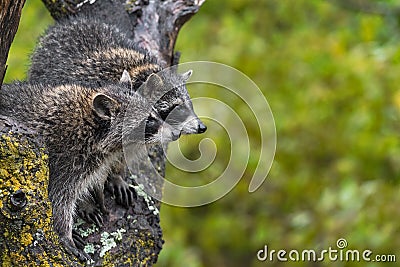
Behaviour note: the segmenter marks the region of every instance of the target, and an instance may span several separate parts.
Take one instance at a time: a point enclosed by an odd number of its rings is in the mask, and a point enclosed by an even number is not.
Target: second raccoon
[[[59,22],[48,29],[46,33],[40,40],[37,48],[32,57],[32,62],[27,78],[32,82],[37,82],[54,85],[76,83],[89,87],[98,87],[111,82],[117,82],[124,70],[127,70],[132,79],[132,85],[135,91],[146,81],[150,74],[160,72],[162,68],[155,58],[147,51],[134,44],[120,29],[113,25],[109,25],[93,18],[88,18],[82,16]],[[173,86],[154,106],[164,121],[173,110],[174,116],[168,122],[183,134],[192,134],[205,132],[207,128],[195,114],[185,84],[192,72],[188,72],[182,75],[172,72],[164,72],[163,79],[164,85]]]

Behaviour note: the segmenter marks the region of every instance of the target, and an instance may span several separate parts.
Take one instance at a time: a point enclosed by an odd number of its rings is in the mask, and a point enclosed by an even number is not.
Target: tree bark
[[[51,218],[51,204],[48,198],[47,186],[48,182],[48,165],[47,156],[41,138],[29,129],[4,117],[0,117],[0,266],[81,266],[72,259],[60,246],[53,230]]]
[[[14,126],[4,118],[4,128],[0,127],[4,140],[0,139],[1,159],[6,157],[8,161],[0,161],[0,171],[11,175],[6,177],[0,172],[0,262],[0,266],[46,266],[47,263],[54,266],[81,266],[77,259],[73,258],[58,245],[56,237],[52,229],[50,208],[47,196],[48,169],[41,143],[36,142],[36,137],[26,131],[15,135],[13,128],[19,129],[23,126]],[[156,262],[163,243],[159,213],[160,203],[146,194],[150,190],[160,198],[163,184],[151,168],[142,165],[135,170],[134,175],[128,174],[124,177],[134,185],[137,195],[134,206],[127,208],[117,205],[108,192],[105,192],[106,206],[110,211],[104,226],[99,229],[95,226],[79,220],[74,228],[87,240],[86,251],[91,251],[93,266],[151,266]],[[154,53],[165,67],[179,63],[179,53],[174,53],[175,42],[180,29],[187,20],[198,11],[204,0],[139,0],[135,1],[117,0],[79,0],[42,0],[55,20],[66,19],[72,15],[83,12],[89,16],[96,17],[107,23],[115,24],[137,43]],[[165,159],[162,146],[152,146],[149,154],[155,169],[164,177],[165,171]],[[12,186],[9,181],[15,181],[14,173],[15,169],[42,169],[41,173],[28,172],[30,178],[17,183],[17,186]],[[14,214],[19,202],[24,201],[25,194],[29,204],[31,199],[36,206],[24,205],[23,211],[29,211],[30,216]],[[146,180],[145,190],[135,184],[134,176],[139,176],[141,181]],[[34,167],[18,165],[19,161],[30,164]],[[6,181],[1,181],[3,175]],[[20,142],[27,139],[27,142]]]
[[[0,0],[0,88],[3,81],[5,74],[7,68],[6,63],[10,47],[16,33],[19,23],[22,9],[26,0]]]
[[[119,18],[118,26],[122,29],[136,42],[153,53],[167,66],[175,64],[179,61],[178,55],[174,54],[174,48],[178,33],[181,28],[199,9],[206,0],[135,0],[98,1],[88,0],[61,0],[57,1],[49,0],[42,0],[54,18],[59,20],[81,12],[97,17],[101,17],[103,22],[116,24],[115,16]]]

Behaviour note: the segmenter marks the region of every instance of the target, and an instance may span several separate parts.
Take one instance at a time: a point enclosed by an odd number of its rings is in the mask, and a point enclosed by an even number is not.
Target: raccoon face
[[[188,94],[185,84],[193,71],[189,71],[181,75],[168,71],[160,73],[150,75],[144,84],[137,92],[151,102],[159,99],[154,105],[152,110],[146,122],[145,129],[145,139],[146,143],[164,142],[168,142],[177,140],[181,134],[194,134],[206,132],[207,127],[201,121],[194,112],[192,103]],[[132,81],[127,71],[123,72],[120,82],[129,88],[128,91],[132,91]]]
[[[157,111],[153,109],[146,121],[145,130],[145,143],[166,143],[177,140],[180,137],[181,133],[170,125],[162,120]]]
[[[197,116],[194,111],[193,106],[187,91],[185,84],[193,72],[189,71],[181,75],[175,75],[171,77],[170,85],[173,89],[168,91],[155,105],[156,110],[159,112],[160,116],[164,121],[183,134],[196,134],[203,133],[208,129]]]
[[[177,140],[180,136],[180,131],[173,129],[169,124],[165,123],[153,106],[150,110],[149,116],[143,121],[141,123],[137,130],[137,134],[139,137],[141,133],[144,138],[144,142],[148,144],[160,143],[166,143]],[[125,69],[120,80],[119,84],[122,89],[121,91],[128,95],[137,95],[137,93],[143,97],[147,98],[151,98],[154,93],[154,90],[157,90],[157,82],[160,78],[156,75],[151,78],[147,82],[141,89],[140,92],[136,92],[133,90],[131,77]]]
[[[197,134],[205,132],[207,128],[197,116],[194,112],[191,101],[187,101],[183,102],[178,99],[175,103],[171,105],[163,105],[164,107],[163,109],[159,109],[160,116],[165,122],[181,132],[183,134]]]

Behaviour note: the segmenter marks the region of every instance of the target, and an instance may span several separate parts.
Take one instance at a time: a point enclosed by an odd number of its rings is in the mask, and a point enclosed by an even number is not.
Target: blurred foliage
[[[286,266],[278,262],[258,262],[255,253],[266,245],[271,249],[321,249],[336,248],[336,239],[346,238],[350,249],[370,249],[376,254],[396,254],[399,262],[400,236],[400,135],[400,57],[399,18],[391,16],[380,16],[351,11],[323,0],[220,0],[216,1],[208,0],[197,14],[183,27],[176,48],[182,52],[182,61],[206,60],[224,63],[241,70],[256,82],[269,102],[275,118],[278,140],[275,160],[268,178],[260,189],[251,194],[247,191],[258,154],[255,152],[242,180],[227,196],[212,204],[196,208],[180,208],[164,205],[161,210],[161,219],[166,241],[157,266]],[[11,51],[6,81],[24,78],[28,64],[27,60],[37,37],[51,20],[39,0],[29,0],[24,9],[21,25]],[[199,157],[197,144],[204,137],[214,138],[219,154],[211,167],[197,174],[186,174],[170,165],[167,170],[167,178],[184,184],[193,178],[206,184],[221,172],[229,159],[228,136],[212,136],[212,130],[202,136],[183,137],[180,142],[184,154],[191,158]],[[295,266],[398,266],[392,263],[375,263],[329,262],[300,263]],[[242,113],[254,149],[259,145],[259,132],[251,122],[253,116],[248,112]],[[207,96],[223,100],[224,96],[216,90],[189,87],[192,97]],[[246,110],[245,104],[227,95],[226,100],[237,112]],[[378,1],[398,5],[398,1]]]
[[[223,0],[206,2],[198,14],[185,25],[179,36],[177,49],[182,51],[182,61],[207,60],[224,63],[243,71],[257,83],[269,102],[275,118],[278,142],[275,160],[268,178],[259,190],[251,194],[246,191],[254,169],[248,168],[241,182],[224,198],[208,206],[189,209],[163,206],[161,214],[166,243],[158,266],[286,266],[278,262],[257,262],[256,252],[266,244],[271,249],[322,249],[336,246],[336,239],[346,238],[351,249],[370,249],[375,253],[396,253],[399,261],[400,236],[399,182],[400,178],[400,89],[400,55],[398,18],[377,16],[351,11],[324,1]],[[296,266],[381,266],[375,263],[297,263]],[[198,150],[191,141],[200,140],[200,136],[181,141],[184,150],[189,156]],[[166,175],[175,181],[190,179],[170,165]],[[193,97],[206,95],[223,100],[216,92],[190,89]],[[199,174],[205,182],[214,174],[210,168]],[[210,136],[216,141],[220,153],[228,155],[218,144],[227,140]],[[257,139],[257,131],[246,124],[251,138]],[[237,111],[242,103],[227,100]],[[241,114],[244,121],[252,119]],[[380,265],[398,266],[388,263]]]

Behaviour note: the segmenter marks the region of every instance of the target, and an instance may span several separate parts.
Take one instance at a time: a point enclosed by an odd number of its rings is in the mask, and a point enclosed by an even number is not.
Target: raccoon
[[[123,145],[130,145],[136,148],[138,156],[147,154],[143,145],[159,142],[163,140],[167,142],[175,138],[172,128],[165,129],[165,123],[160,119],[154,122],[160,124],[152,132],[144,133],[145,126],[148,115],[152,108],[144,98],[137,93],[126,94],[122,85],[108,85],[94,89],[83,87],[79,85],[67,85],[53,86],[18,82],[13,84],[4,84],[0,92],[0,114],[8,117],[31,128],[43,137],[49,154],[49,166],[50,174],[48,191],[53,210],[54,227],[58,234],[63,245],[73,254],[83,261],[88,260],[90,256],[76,247],[77,237],[72,235],[72,225],[77,201],[89,196],[89,191],[99,192],[102,198],[103,187],[112,166],[121,162],[123,155]],[[146,86],[143,90],[144,94],[150,95],[155,88]]]
[[[73,83],[78,83],[84,86],[91,87],[95,86],[100,87],[110,82],[117,82],[122,72],[126,69],[132,78],[132,86],[135,91],[146,81],[150,74],[159,72],[163,69],[155,57],[148,51],[137,46],[121,29],[114,25],[104,23],[93,17],[88,18],[82,15],[77,17],[62,21],[49,28],[45,34],[40,40],[38,45],[31,58],[32,62],[28,74],[28,79],[32,82],[38,82],[55,85]],[[196,115],[185,84],[191,75],[191,71],[180,75],[173,71],[167,71],[162,76],[164,84],[171,86],[170,90],[153,105],[164,121],[172,111],[176,110],[175,115],[171,120],[172,125],[183,134],[193,134],[205,132],[207,128]]]

